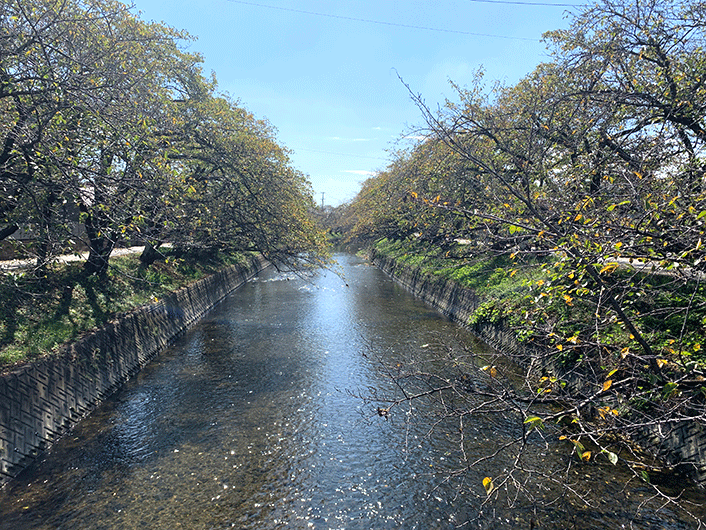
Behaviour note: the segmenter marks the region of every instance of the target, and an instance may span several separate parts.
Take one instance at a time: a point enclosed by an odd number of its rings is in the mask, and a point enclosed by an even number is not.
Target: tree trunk
[[[13,234],[18,230],[19,230],[19,226],[16,224],[12,224],[0,230],[0,241],[4,240],[5,239]]]

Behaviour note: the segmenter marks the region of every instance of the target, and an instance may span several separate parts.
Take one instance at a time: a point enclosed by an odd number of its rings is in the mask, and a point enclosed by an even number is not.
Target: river
[[[535,443],[530,458],[541,459],[547,482],[525,482],[527,495],[514,499],[511,492],[489,501],[481,481],[511,464],[500,455],[454,476],[464,457],[472,459],[494,452],[517,428],[504,417],[467,418],[468,455],[459,454],[456,428],[439,411],[439,403],[417,402],[378,412],[381,398],[400,394],[390,374],[411,362],[429,371],[442,368],[437,360],[465,347],[481,358],[493,352],[459,327],[398,287],[379,271],[355,256],[339,255],[343,276],[327,273],[305,278],[269,269],[232,295],[0,492],[0,529],[273,529],[286,528],[307,529],[587,528],[694,528],[696,524],[648,499],[651,490],[611,463],[573,465],[566,444]],[[563,490],[552,479],[571,480],[574,489],[591,492],[589,507],[571,495],[555,496]],[[552,470],[570,469],[563,479]]]

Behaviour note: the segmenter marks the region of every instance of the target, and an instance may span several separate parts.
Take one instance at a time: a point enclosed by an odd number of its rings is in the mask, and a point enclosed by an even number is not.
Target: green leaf
[[[543,429],[544,425],[543,420],[539,417],[535,416],[531,416],[526,418],[523,423],[529,425],[528,432],[530,432],[534,429]]]
[[[590,451],[586,451],[585,447],[583,445],[580,441],[571,439],[563,435],[558,439],[563,440],[567,440],[571,442],[574,446],[578,455],[581,460],[587,460],[590,456]],[[587,459],[585,455],[589,455]]]
[[[618,459],[618,455],[615,453],[611,451],[604,449],[603,448],[602,453],[606,454],[609,460],[613,465],[617,465]]]
[[[674,382],[670,382],[666,384],[665,383],[663,390],[663,396],[665,399],[671,397],[677,392],[678,388],[678,384]]]

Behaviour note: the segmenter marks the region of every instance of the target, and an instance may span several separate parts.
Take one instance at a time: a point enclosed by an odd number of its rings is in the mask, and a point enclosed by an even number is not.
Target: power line
[[[283,11],[329,18],[352,21],[418,30],[423,30],[481,37],[539,42],[539,39],[479,33],[422,26],[412,25],[360,18],[316,12],[263,4],[241,0],[226,0],[232,3],[264,8]],[[546,4],[549,5],[560,5],[558,4]],[[489,2],[492,0],[485,0]]]

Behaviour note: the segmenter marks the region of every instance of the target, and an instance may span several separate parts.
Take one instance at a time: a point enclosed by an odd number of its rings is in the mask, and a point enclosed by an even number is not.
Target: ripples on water
[[[457,468],[459,456],[454,438],[441,429],[430,435],[425,415],[434,411],[397,409],[387,421],[375,414],[375,406],[355,396],[394,392],[391,382],[380,373],[378,360],[407,362],[412,351],[418,363],[442,353],[439,336],[475,343],[473,338],[391,283],[380,272],[349,256],[340,256],[348,285],[333,273],[306,279],[270,271],[244,286],[59,443],[34,466],[0,494],[0,528],[22,529],[227,528],[258,529],[298,528],[335,529],[399,528],[410,529],[454,528],[476,517],[485,496],[481,477],[497,472],[498,460],[463,474],[462,479],[444,483],[442,471]],[[537,518],[537,528],[620,528],[629,523],[646,490],[637,485],[623,492],[624,475],[615,475],[616,470],[586,466],[584,486],[600,490],[598,507],[587,510],[564,500],[534,516],[530,505],[495,512],[493,506],[483,507],[484,517],[463,528],[530,528],[530,519]],[[500,417],[466,425],[470,457],[485,455],[507,439],[515,424]],[[691,528],[666,511],[656,514],[648,509],[635,523],[636,528]],[[534,457],[546,461],[547,470],[565,465],[566,449],[537,446]]]

